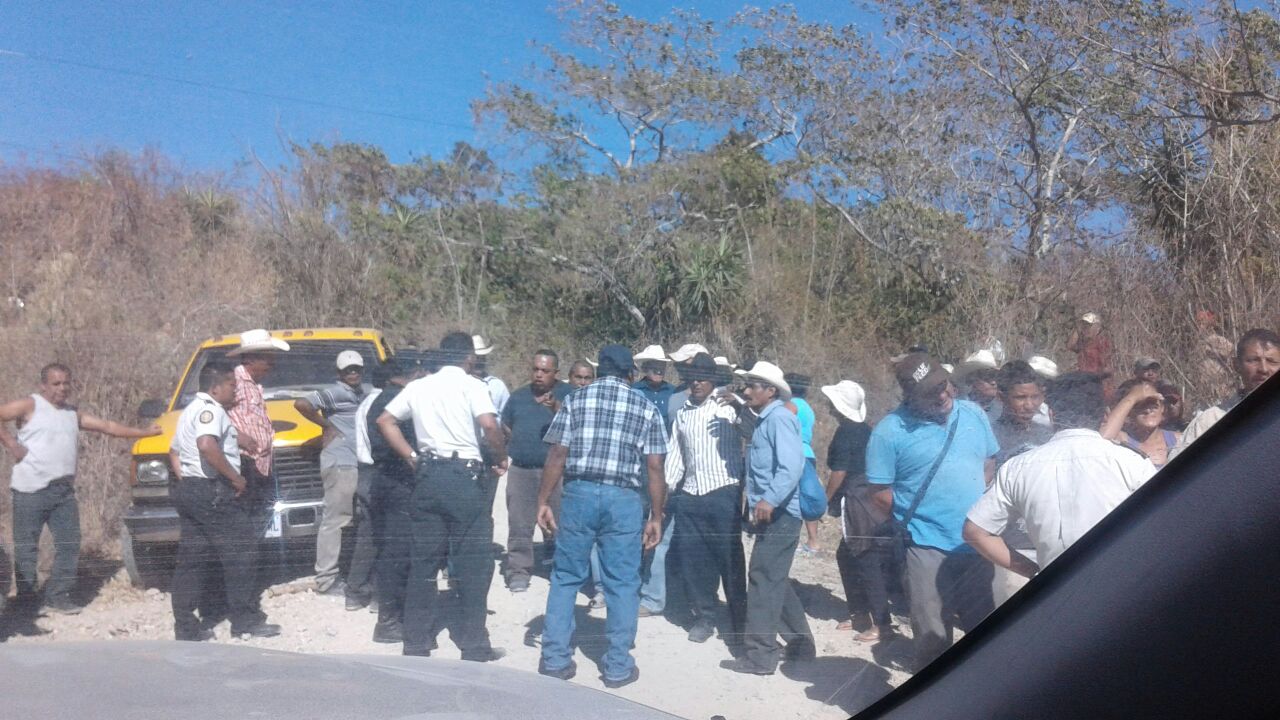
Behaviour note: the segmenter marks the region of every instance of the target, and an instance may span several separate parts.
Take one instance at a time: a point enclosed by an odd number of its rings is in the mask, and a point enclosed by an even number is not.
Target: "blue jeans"
[[[666,512],[663,521],[664,525],[663,534],[659,543],[652,551],[649,560],[648,566],[642,574],[643,584],[640,590],[640,604],[653,613],[660,614],[665,610],[667,595],[667,586],[666,557],[673,536],[674,526],[674,513]]]
[[[569,666],[574,652],[575,608],[576,595],[590,574],[590,556],[593,544],[598,546],[601,565],[601,578],[607,606],[606,635],[608,647],[603,658],[603,674],[606,680],[621,680],[629,677],[635,665],[631,652],[637,631],[644,504],[639,491],[586,481],[568,481],[564,486],[541,648],[543,668],[554,671]]]
[[[590,554],[589,562],[590,564],[590,576],[592,584],[592,595],[598,595],[603,593],[602,577],[602,573],[598,547],[593,544]]]

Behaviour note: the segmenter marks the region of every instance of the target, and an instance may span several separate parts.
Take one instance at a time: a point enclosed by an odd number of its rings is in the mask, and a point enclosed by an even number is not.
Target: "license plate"
[[[282,512],[275,510],[272,514],[271,520],[265,531],[264,538],[270,539],[275,538],[280,538],[282,535]]]

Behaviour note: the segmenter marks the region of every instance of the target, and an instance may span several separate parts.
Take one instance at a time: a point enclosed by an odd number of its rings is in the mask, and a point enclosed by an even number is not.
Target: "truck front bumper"
[[[123,517],[123,521],[135,543],[176,543],[180,539],[179,518],[175,507],[164,505],[135,505],[128,507]],[[278,501],[273,506],[273,514],[267,529],[267,537],[289,538],[310,537],[316,534],[323,515],[323,500],[286,502]]]

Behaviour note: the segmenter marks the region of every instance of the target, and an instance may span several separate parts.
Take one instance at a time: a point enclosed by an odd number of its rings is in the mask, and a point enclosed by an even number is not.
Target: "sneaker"
[[[606,677],[602,678],[603,683],[606,688],[613,689],[617,689],[633,683],[638,680],[640,673],[638,667],[633,667],[631,673],[627,676],[621,679],[613,680]]]
[[[348,611],[357,611],[363,609],[369,605],[372,599],[372,595],[361,595],[348,592],[345,596],[345,609]]]
[[[589,602],[587,607],[589,611],[598,610],[602,610],[607,607],[605,598],[603,593],[596,593]]]
[[[663,612],[659,611],[654,611],[642,605],[640,605],[638,613],[638,617],[641,618],[661,616]]]
[[[689,631],[687,637],[691,642],[700,643],[705,642],[714,635],[715,629],[712,623],[699,620]]]
[[[550,677],[566,681],[572,679],[576,674],[576,662],[572,661],[565,667],[553,670],[548,670],[540,660],[538,667],[538,673]]]
[[[529,587],[529,578],[517,577],[508,581],[508,589],[513,593],[523,593],[528,591]]]
[[[496,661],[506,656],[506,649],[495,647],[491,647],[485,650],[463,652],[460,658],[464,661],[486,663]]]
[[[719,667],[738,673],[762,676],[774,675],[775,669],[762,667],[755,664],[745,658],[734,658],[736,659],[724,660],[719,663]]]
[[[232,636],[242,639],[275,637],[281,634],[281,625],[262,622],[247,628],[239,629],[232,628]]]
[[[403,627],[400,621],[396,620],[385,622],[379,622],[375,624],[372,638],[373,642],[383,644],[395,644],[403,642]]]
[[[83,607],[66,598],[56,598],[45,603],[43,609],[48,612],[61,615],[75,615],[80,613],[83,609]]]

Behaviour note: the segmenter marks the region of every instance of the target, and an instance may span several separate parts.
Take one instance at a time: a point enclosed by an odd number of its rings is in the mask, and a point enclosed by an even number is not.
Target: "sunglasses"
[[[341,375],[356,374],[362,374],[364,368],[357,366],[350,366],[340,370]]]

